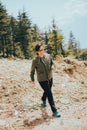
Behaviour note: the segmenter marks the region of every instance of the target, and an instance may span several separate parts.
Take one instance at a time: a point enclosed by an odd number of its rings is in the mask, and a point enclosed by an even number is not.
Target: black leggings
[[[53,79],[51,79],[47,81],[43,81],[39,82],[39,83],[41,87],[44,91],[42,98],[42,101],[46,101],[46,98],[48,98],[48,101],[51,107],[52,112],[54,112],[58,109],[56,109],[53,97],[51,89],[52,87]]]

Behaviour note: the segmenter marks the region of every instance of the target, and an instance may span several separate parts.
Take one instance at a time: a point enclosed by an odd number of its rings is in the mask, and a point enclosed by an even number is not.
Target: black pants
[[[46,98],[48,98],[48,101],[51,107],[52,112],[54,112],[58,109],[56,109],[53,97],[51,89],[52,87],[53,79],[51,79],[47,81],[43,81],[39,82],[41,87],[44,91],[42,98],[42,101],[46,101]]]

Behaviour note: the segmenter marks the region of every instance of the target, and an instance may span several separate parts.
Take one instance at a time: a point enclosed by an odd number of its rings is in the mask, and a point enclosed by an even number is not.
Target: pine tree
[[[68,49],[70,50],[74,50],[75,44],[75,38],[72,32],[72,30],[70,33],[68,45]]]
[[[49,42],[47,31],[45,31],[44,37],[45,45],[48,45],[48,40]]]
[[[19,12],[18,20],[20,21],[18,21],[19,29],[18,36],[17,37],[18,41],[20,44],[21,49],[25,58],[29,58],[29,52],[28,47],[29,49],[29,43],[31,40],[31,21],[29,20],[27,15],[26,12],[22,11],[24,12],[22,13]]]
[[[10,18],[8,28],[8,42],[6,50],[8,50],[6,52],[8,57],[9,56],[14,56],[15,58],[16,54],[16,48],[17,44],[16,39],[17,33],[18,23],[16,19],[14,17],[10,16]]]
[[[49,47],[48,52],[52,54],[53,57],[57,57],[55,56],[61,53],[62,54],[64,54],[63,45],[62,47],[63,40],[63,36],[60,32],[60,30],[58,30],[57,25],[56,26],[54,19],[52,22],[52,27],[48,32],[48,49]]]
[[[34,26],[32,28],[32,42],[37,42],[37,41],[39,38],[39,29],[37,25],[35,23]]]
[[[78,43],[76,40],[76,39],[73,34],[72,31],[70,33],[68,45],[68,50],[72,52],[72,54],[76,56],[77,58],[78,56],[78,51],[80,47],[79,41]]]
[[[4,7],[0,1],[0,52],[1,52],[3,57],[5,57],[6,51],[7,35],[8,27],[8,25],[9,21],[7,12],[5,8]]]

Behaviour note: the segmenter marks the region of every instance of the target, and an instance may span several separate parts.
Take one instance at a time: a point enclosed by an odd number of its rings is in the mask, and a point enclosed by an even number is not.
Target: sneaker
[[[61,116],[56,110],[54,113],[53,111],[53,116],[56,117],[61,117]]]
[[[42,101],[42,105],[41,103],[42,107],[46,107],[46,101]]]

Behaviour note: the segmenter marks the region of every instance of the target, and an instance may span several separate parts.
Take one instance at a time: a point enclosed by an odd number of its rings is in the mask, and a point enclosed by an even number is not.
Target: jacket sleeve
[[[35,69],[36,68],[35,65],[35,60],[32,60],[31,68],[30,75],[31,81],[32,81],[36,80],[34,79]]]

